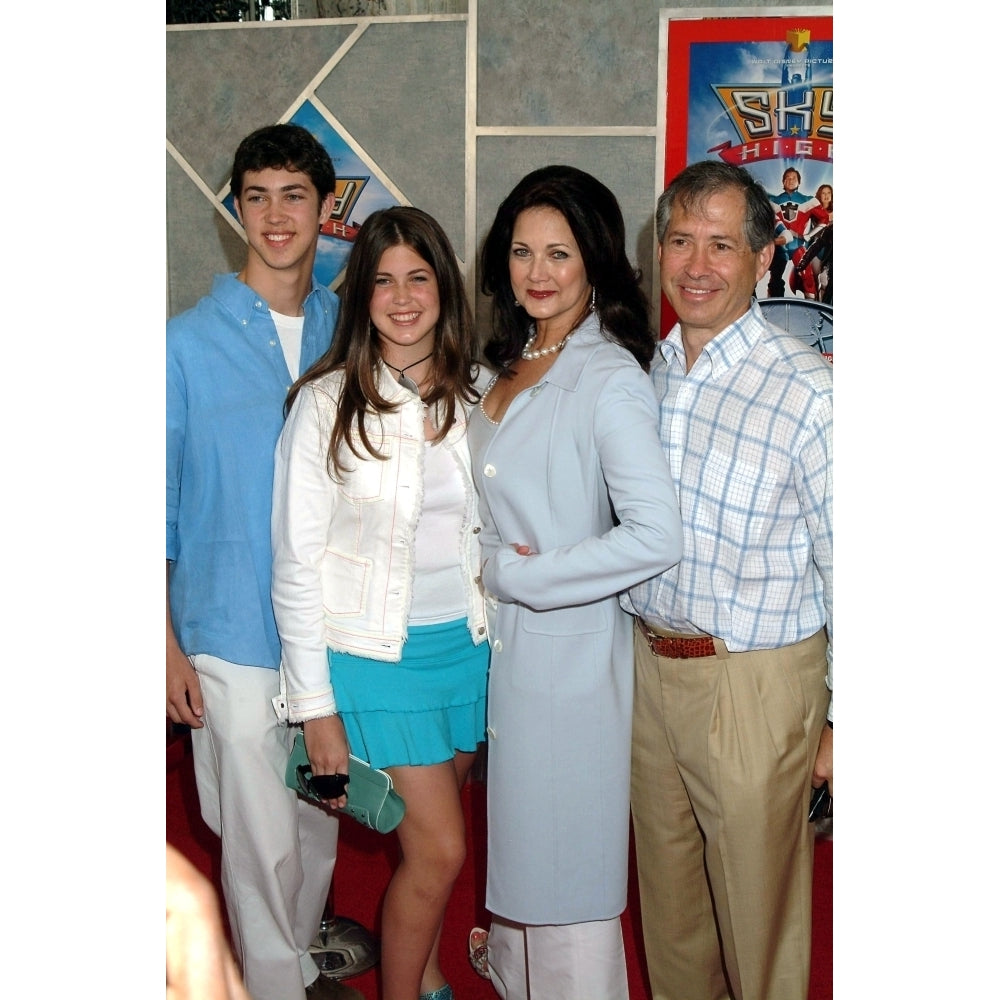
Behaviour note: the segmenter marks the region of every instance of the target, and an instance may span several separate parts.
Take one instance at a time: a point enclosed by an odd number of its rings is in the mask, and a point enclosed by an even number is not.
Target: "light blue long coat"
[[[480,494],[487,613],[492,649],[488,702],[489,737],[487,908],[496,915],[524,923],[555,924],[611,919],[626,906],[633,659],[631,618],[619,607],[618,592],[664,570],[680,558],[681,530],[677,500],[657,430],[658,410],[649,379],[629,353],[603,338],[593,315],[579,328],[542,381],[515,397],[498,428],[488,423],[482,412],[473,413],[469,427],[474,479]],[[525,543],[538,555],[520,556],[509,546]]]

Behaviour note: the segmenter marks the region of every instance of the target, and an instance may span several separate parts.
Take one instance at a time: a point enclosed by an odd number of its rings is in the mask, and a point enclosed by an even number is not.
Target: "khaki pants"
[[[823,631],[797,644],[775,650],[731,654],[718,642],[716,656],[680,659],[656,657],[636,629],[636,676],[631,791],[644,940],[654,1000],[806,1000],[810,970],[812,877],[814,833],[807,819],[812,770],[830,698],[825,684],[827,639]]]
[[[223,893],[236,952],[248,991],[255,1000],[304,1000],[304,986],[314,982],[320,972],[308,949],[317,934],[328,895],[336,855],[339,819],[285,787],[284,772],[295,730],[279,725],[271,701],[280,689],[277,670],[232,664],[201,653],[193,657],[205,700],[204,728],[191,730],[195,772],[202,815],[209,827],[221,837]]]

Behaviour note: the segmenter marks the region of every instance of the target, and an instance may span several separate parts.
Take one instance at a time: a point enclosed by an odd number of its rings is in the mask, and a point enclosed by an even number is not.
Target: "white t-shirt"
[[[269,310],[275,325],[289,372],[293,381],[298,378],[301,355],[301,346],[304,321],[304,315],[299,317],[291,317]]]
[[[427,441],[425,446],[423,507],[414,542],[414,588],[409,620],[413,624],[428,624],[453,620],[465,616],[467,607],[460,564],[459,543],[466,502],[464,489],[458,464],[450,448]]]

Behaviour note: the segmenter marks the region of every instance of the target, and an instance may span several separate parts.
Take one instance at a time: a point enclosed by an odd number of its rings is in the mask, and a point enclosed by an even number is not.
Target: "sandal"
[[[485,979],[490,980],[488,960],[488,931],[475,926],[470,932],[468,946],[470,964],[479,976]]]
[[[443,986],[431,992],[420,994],[417,1000],[454,1000],[453,992],[451,986],[446,983]]]

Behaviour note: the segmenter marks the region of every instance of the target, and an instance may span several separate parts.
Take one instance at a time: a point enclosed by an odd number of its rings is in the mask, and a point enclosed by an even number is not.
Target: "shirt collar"
[[[250,318],[254,312],[269,312],[270,307],[266,299],[238,278],[236,273],[216,275],[213,284],[213,296],[222,302],[225,307],[241,319]],[[306,304],[320,286],[313,277],[311,281],[311,287],[303,303],[303,310],[305,312]]]
[[[749,309],[738,319],[712,338],[705,346],[696,364],[708,367],[711,377],[717,377],[747,356],[752,348],[761,338],[766,329],[765,321],[757,301],[753,298]],[[686,361],[679,323],[676,323],[658,347],[661,354],[668,366],[675,360],[685,369]]]

